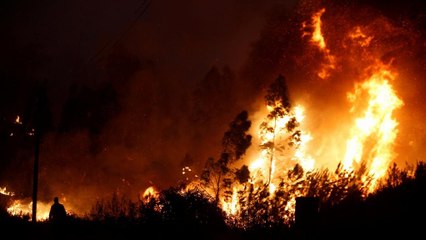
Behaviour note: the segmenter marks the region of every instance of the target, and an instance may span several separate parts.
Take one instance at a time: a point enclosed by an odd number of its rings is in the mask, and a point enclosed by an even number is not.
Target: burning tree
[[[281,225],[289,222],[292,217],[291,212],[295,201],[295,197],[303,194],[303,182],[306,172],[301,165],[305,165],[307,170],[311,169],[306,160],[310,160],[304,153],[304,145],[309,139],[309,135],[299,129],[300,123],[303,118],[303,109],[299,106],[292,108],[285,78],[280,74],[270,85],[265,96],[265,101],[268,112],[259,127],[260,153],[258,158],[249,166],[245,172],[248,176],[238,184],[234,185],[230,196],[223,199],[222,207],[228,214],[230,224],[241,226],[264,226]],[[241,168],[238,175],[244,175]]]
[[[271,183],[274,167],[274,163],[277,154],[283,156],[288,147],[294,146],[300,143],[301,132],[297,128],[299,124],[294,113],[292,111],[286,81],[282,75],[279,75],[277,79],[269,86],[265,98],[267,107],[269,112],[264,122],[260,126],[262,142],[260,146],[261,149],[266,151],[269,161],[267,180],[267,186]]]
[[[296,197],[305,196],[318,198],[323,206],[333,206],[350,199],[361,199],[375,191],[381,178],[388,174],[386,185],[395,188],[412,177],[393,166],[386,174],[386,170],[395,157],[393,149],[398,130],[398,122],[393,112],[403,106],[403,102],[392,84],[397,79],[398,71],[392,64],[393,60],[387,60],[381,56],[378,37],[370,27],[362,24],[351,26],[348,21],[346,26],[336,33],[338,41],[328,42],[332,37],[327,37],[326,23],[321,18],[329,13],[324,7],[314,12],[311,19],[302,23],[301,29],[303,38],[308,38],[306,49],[317,51],[315,56],[323,56],[315,59],[318,69],[307,71],[311,78],[319,81],[326,86],[336,85],[336,81],[353,80],[354,84],[345,84],[345,94],[338,101],[346,103],[349,109],[338,110],[344,117],[345,124],[333,124],[332,128],[336,128],[338,133],[334,135],[328,131],[317,131],[312,134],[304,115],[305,108],[296,101],[290,101],[289,90],[284,75],[279,75],[269,86],[264,97],[265,107],[259,110],[261,118],[253,120],[259,127],[248,134],[251,124],[247,111],[241,111],[230,124],[222,139],[222,150],[218,159],[210,158],[201,176],[201,188],[192,188],[193,182],[187,184],[186,188],[171,189],[141,202],[136,213],[130,202],[112,198],[111,204],[99,205],[98,211],[112,215],[118,215],[142,217],[169,222],[189,222],[195,219],[203,223],[211,222],[210,216],[221,213],[216,211],[219,207],[226,212],[228,223],[240,227],[269,227],[290,225],[294,222]],[[333,143],[326,146],[316,143],[315,147],[306,148],[312,137],[334,138]],[[324,163],[332,161],[338,165],[333,172],[330,168],[317,168]],[[256,149],[253,154],[245,155],[252,142],[252,135]],[[425,166],[415,173],[425,179]],[[330,114],[324,114],[327,122],[336,116]],[[236,167],[242,158],[247,165]],[[205,90],[212,94],[209,87]],[[191,170],[185,166],[184,171]],[[342,50],[346,54],[338,54]],[[388,31],[394,29],[388,26]]]
[[[269,227],[290,225],[294,222],[296,198],[305,196],[318,198],[323,206],[333,206],[347,199],[361,199],[375,190],[380,179],[386,174],[386,170],[394,158],[393,147],[398,131],[398,123],[392,113],[403,105],[391,83],[397,78],[397,71],[391,66],[392,61],[384,62],[381,58],[370,52],[375,36],[369,34],[368,28],[363,26],[351,26],[340,32],[344,44],[341,48],[348,52],[348,46],[355,49],[349,60],[344,61],[336,51],[338,45],[329,44],[323,28],[325,24],[321,18],[326,12],[324,7],[314,13],[311,20],[302,23],[303,37],[310,37],[308,46],[318,50],[322,57],[318,69],[313,77],[325,82],[339,71],[357,69],[357,75],[353,76],[355,83],[352,90],[347,90],[345,99],[350,107],[346,121],[339,129],[338,137],[330,136],[342,141],[335,145],[327,146],[335,153],[332,160],[339,163],[333,172],[326,168],[315,168],[317,163],[328,161],[330,155],[324,156],[315,152],[317,160],[312,157],[307,146],[313,137],[305,124],[305,107],[296,102],[290,101],[289,90],[284,76],[280,75],[268,86],[264,97],[266,108],[259,110],[263,117],[255,120],[259,127],[256,133],[251,135],[247,133],[251,125],[246,111],[241,112],[229,126],[222,139],[222,151],[218,160],[210,158],[202,174],[201,185],[208,194],[207,198],[227,213],[227,221],[232,225],[242,227]],[[243,159],[248,163],[237,170],[236,163],[244,156],[252,141],[252,135],[258,149]],[[200,189],[188,188],[181,192],[172,192],[178,203],[181,197],[193,191],[197,194]],[[363,60],[361,64],[356,61],[357,57]],[[165,203],[160,206],[174,207]],[[397,176],[404,176],[393,170]],[[350,64],[360,64],[355,66],[345,66]],[[397,179],[391,181],[399,184]],[[314,148],[325,148],[318,145]]]
[[[302,23],[303,37],[309,37],[309,45],[323,56],[321,64],[316,64],[321,68],[314,77],[324,81],[335,76],[343,68],[359,68],[360,76],[351,76],[355,78],[354,91],[348,91],[346,95],[350,108],[347,120],[350,125],[340,130],[338,137],[343,139],[346,147],[332,146],[338,164],[334,172],[327,169],[314,169],[317,161],[307,153],[307,143],[313,138],[304,123],[304,107],[297,104],[292,107],[284,77],[280,75],[269,87],[265,96],[267,112],[260,125],[258,133],[255,137],[260,143],[259,153],[249,156],[250,161],[249,168],[251,174],[248,182],[235,188],[230,203],[224,204],[225,210],[237,225],[250,226],[256,225],[269,226],[294,222],[295,199],[300,196],[318,197],[322,202],[333,205],[349,197],[361,198],[374,191],[380,178],[385,175],[387,167],[395,157],[393,147],[398,131],[398,123],[392,113],[404,104],[397,94],[391,83],[398,77],[391,61],[385,62],[370,51],[375,36],[368,36],[366,27],[348,27],[346,32],[340,32],[346,41],[342,48],[352,47],[359,50],[360,56],[355,54],[349,58],[359,57],[364,60],[359,66],[348,66],[344,64],[358,64],[358,62],[344,61],[345,56],[336,57],[336,50],[340,47],[327,44],[322,17],[326,10],[322,8],[314,13],[311,20]],[[318,159],[325,157],[317,154]]]

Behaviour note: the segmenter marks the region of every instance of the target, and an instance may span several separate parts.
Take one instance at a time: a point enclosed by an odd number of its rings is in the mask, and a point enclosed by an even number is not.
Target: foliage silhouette
[[[245,189],[240,190],[238,194],[242,208],[238,216],[225,215],[215,204],[213,199],[200,190],[194,189],[189,191],[182,188],[171,188],[160,192],[159,197],[148,197],[132,201],[127,197],[113,194],[109,200],[100,200],[93,208],[90,214],[85,217],[70,216],[64,233],[64,239],[133,239],[135,234],[139,236],[151,235],[158,239],[167,239],[173,237],[220,239],[304,239],[308,236],[317,238],[340,239],[349,233],[352,238],[370,238],[393,239],[398,236],[409,238],[423,235],[423,221],[417,218],[426,214],[424,190],[426,189],[425,162],[419,162],[410,170],[401,169],[396,165],[391,165],[387,170],[395,176],[388,175],[378,187],[377,191],[366,195],[363,188],[351,186],[358,180],[356,172],[345,172],[340,167],[334,172],[323,170],[301,174],[300,166],[296,166],[284,175],[294,182],[282,181],[273,195],[269,194],[267,187],[257,187],[248,181],[244,183]],[[282,214],[288,211],[285,207],[285,201],[290,201],[289,196],[303,188],[302,194],[316,196],[321,200],[318,225],[308,229],[297,229],[292,221],[286,221]],[[35,225],[22,218],[8,215],[5,210],[0,210],[0,223],[4,229],[19,229],[14,232],[14,239],[27,239],[31,237],[42,237],[46,239],[54,239],[48,222],[39,222]]]
[[[242,177],[241,173],[247,174],[247,172],[241,172],[249,169],[247,168],[234,171],[230,170],[230,165],[239,160],[245,153],[247,149],[251,144],[251,135],[247,134],[247,132],[251,126],[251,122],[248,118],[248,111],[241,111],[229,125],[229,129],[224,134],[222,141],[223,150],[218,160],[216,161],[212,158],[208,159],[206,166],[201,176],[202,182],[206,189],[211,189],[214,193],[214,198],[217,206],[219,202],[220,195],[224,192],[227,197],[229,197],[231,184],[236,172],[239,171],[240,177]]]

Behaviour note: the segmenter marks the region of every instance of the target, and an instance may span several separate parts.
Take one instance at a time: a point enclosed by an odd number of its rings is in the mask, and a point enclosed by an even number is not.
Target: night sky
[[[75,196],[82,205],[113,191],[136,193],[151,185],[163,188],[182,182],[181,167],[192,166],[195,175],[202,169],[207,158],[219,156],[221,138],[229,123],[243,109],[254,115],[262,101],[264,88],[279,74],[285,74],[294,99],[305,99],[306,105],[316,109],[313,113],[320,117],[319,110],[333,101],[323,87],[343,93],[348,89],[349,82],[339,83],[335,80],[317,85],[310,74],[312,58],[298,58],[305,54],[299,34],[301,18],[307,18],[323,4],[319,1],[237,0],[199,1],[148,0],[38,1],[18,0],[0,2],[0,117],[1,121],[0,164],[0,186],[6,185],[21,197],[31,196],[32,150],[32,138],[27,134],[34,126],[35,99],[42,99],[41,116],[44,128],[40,157],[40,199],[49,200],[54,195]],[[414,153],[406,153],[410,157],[419,157],[420,146],[426,142],[424,124],[424,77],[426,72],[425,47],[426,8],[422,0],[411,1],[325,1],[330,13],[339,14],[342,9],[356,9],[360,16],[371,16],[358,20],[366,22],[379,17],[406,31],[394,39],[399,45],[386,53],[392,56],[409,51],[404,57],[402,76],[411,79],[409,84],[399,83],[398,88],[406,102],[406,109],[418,117],[414,120],[407,117],[400,118],[409,126],[403,133],[406,139],[414,139]],[[13,123],[19,114],[22,124]],[[407,42],[408,35],[412,41]]]

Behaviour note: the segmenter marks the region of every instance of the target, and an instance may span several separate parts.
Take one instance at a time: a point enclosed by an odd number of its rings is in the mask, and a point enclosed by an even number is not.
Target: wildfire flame
[[[32,200],[28,199],[15,199],[10,202],[6,210],[10,215],[25,218],[23,217],[28,217],[28,220],[32,220],[32,210],[33,204]],[[50,209],[53,202],[52,203],[41,201],[37,201],[37,221],[44,221],[48,220],[49,216]],[[79,214],[79,211],[76,212],[77,208],[73,205],[67,201],[67,199],[64,195],[61,199],[61,202],[64,202],[65,207],[67,214]],[[14,193],[8,192],[10,196],[14,196]],[[5,188],[0,188],[0,190],[5,190]]]
[[[20,117],[18,114],[15,120],[15,124],[19,124],[22,125],[22,123],[20,119]]]
[[[142,200],[144,200],[146,202],[150,201],[152,199],[158,199],[159,195],[159,193],[157,189],[153,186],[151,186],[147,188],[142,195]]]
[[[363,196],[375,190],[376,183],[385,175],[390,163],[395,159],[393,148],[398,132],[398,121],[394,115],[395,111],[403,106],[403,102],[392,85],[398,75],[397,70],[381,62],[379,57],[370,54],[361,67],[365,77],[357,76],[353,90],[349,90],[342,101],[347,101],[350,106],[349,111],[345,109],[349,126],[345,125],[338,134],[341,145],[329,145],[330,152],[336,153],[335,159],[338,163],[335,171],[325,171],[326,177],[324,182],[318,181],[313,185],[315,174],[321,173],[315,168],[326,161],[329,156],[321,156],[325,151],[316,151],[309,145],[316,138],[315,131],[305,122],[309,112],[301,103],[291,106],[284,101],[274,100],[267,101],[267,105],[254,114],[253,126],[259,126],[258,129],[251,129],[252,139],[257,149],[244,157],[251,175],[246,182],[233,181],[220,195],[220,183],[213,186],[199,184],[202,179],[197,179],[187,184],[183,192],[202,186],[202,190],[214,198],[230,219],[244,225],[245,215],[252,205],[256,210],[254,215],[261,214],[260,223],[266,223],[273,213],[287,223],[293,222],[295,214],[296,198],[304,196],[316,196],[322,187],[330,189],[341,180],[359,185]],[[319,49],[324,56],[317,74],[322,79],[328,78],[339,63],[328,47],[322,31],[323,23],[321,18],[326,11],[324,7],[316,12],[309,21],[302,24],[304,36],[310,36],[309,43]],[[340,33],[355,44],[349,46],[362,49],[363,53],[369,54],[369,48],[375,37],[367,35],[361,26],[356,26],[349,31]],[[143,194],[143,200],[157,199],[160,193],[153,187],[148,187]],[[192,171],[190,167],[184,166],[181,174],[186,176]],[[341,201],[345,195],[337,195],[336,200]],[[349,186],[344,185],[343,193]]]
[[[7,208],[7,212],[11,215],[16,216],[29,216],[31,221],[32,209],[32,201],[22,200],[14,200],[11,205]],[[37,206],[37,221],[44,221],[48,219],[51,205],[48,203],[38,201]]]
[[[251,177],[256,181],[269,182],[269,190],[272,195],[275,191],[276,187],[281,179],[279,174],[291,168],[296,164],[299,164],[307,170],[313,170],[315,161],[306,151],[307,143],[314,138],[308,133],[302,130],[300,133],[300,142],[296,149],[294,150],[293,155],[288,156],[284,155],[279,156],[275,150],[275,147],[268,149],[261,149],[258,157],[250,163],[249,170],[255,174]],[[290,113],[291,114],[279,117],[275,120],[271,119],[267,124],[268,128],[274,126],[275,131],[271,132],[261,129],[257,135],[261,141],[261,145],[274,141],[281,141],[287,138],[288,133],[280,130],[285,128],[289,121],[293,118],[302,125],[304,117],[304,108],[300,105],[296,105]],[[271,106],[267,106],[268,111],[271,111],[275,108]],[[270,160],[272,155],[272,162]],[[267,172],[271,169],[270,173]]]
[[[323,54],[326,61],[322,64],[321,68],[318,72],[318,76],[322,79],[327,79],[330,75],[330,71],[336,68],[336,61],[335,56],[332,55],[329,48],[327,46],[323,35],[322,28],[322,22],[321,18],[327,9],[323,8],[317,12],[313,15],[310,23],[304,22],[302,24],[302,37],[311,36],[310,41],[314,46],[318,47]]]
[[[231,215],[236,215],[239,210],[238,194],[238,190],[236,186],[235,188],[234,186],[232,194],[231,199],[230,201],[226,201],[225,199],[222,199],[222,208],[228,215],[233,216]]]
[[[314,28],[314,30],[312,34],[312,38],[311,41],[315,44],[321,49],[327,49],[326,46],[326,45],[322,32],[322,24],[321,17],[325,12],[325,8],[323,8],[320,10],[312,16],[312,24]]]
[[[7,188],[5,187],[0,187],[0,194],[6,195],[9,196],[13,196],[15,195],[14,192],[7,191]]]
[[[250,192],[259,192],[266,188],[267,196],[271,201],[280,191],[284,191],[288,196],[287,201],[276,203],[281,211],[280,216],[285,222],[291,221],[294,217],[296,198],[307,195],[307,191],[303,187],[297,188],[291,188],[302,181],[306,180],[309,172],[314,172],[322,156],[314,155],[309,144],[318,137],[305,123],[307,109],[299,103],[288,109],[285,114],[279,115],[274,118],[265,117],[277,108],[283,107],[281,102],[276,102],[271,105],[267,105],[256,114],[262,116],[255,120],[253,126],[260,126],[262,121],[263,127],[253,130],[253,141],[260,146],[255,153],[244,157],[251,175],[247,183],[233,182],[226,197],[221,196],[219,203],[223,210],[230,216],[237,216],[244,210],[239,200],[242,194],[247,194],[247,189],[251,188]],[[398,134],[398,121],[394,115],[395,111],[401,108],[404,104],[391,83],[397,80],[398,72],[390,66],[382,63],[379,57],[371,56],[374,60],[371,65],[362,69],[366,77],[354,85],[353,91],[346,92],[346,100],[351,106],[348,112],[350,121],[348,131],[342,133],[344,141],[336,157],[346,171],[351,172],[365,166],[365,171],[361,173],[361,184],[368,184],[367,193],[374,191],[376,185],[380,178],[384,177],[389,165],[395,158],[393,147]],[[309,37],[309,43],[319,50],[323,58],[316,73],[319,78],[324,79],[330,77],[339,63],[329,47],[323,32],[323,22],[322,18],[327,9],[323,8],[313,14],[310,20],[302,23],[302,37]],[[362,26],[355,26],[348,32],[342,33],[351,41],[355,43],[353,47],[358,47],[367,52],[376,36],[368,36]],[[7,209],[11,215],[31,215],[32,201],[15,200]],[[285,130],[292,121],[296,121],[298,129],[297,142],[286,145],[284,152],[280,150],[279,144],[287,141],[293,135]],[[140,196],[142,200],[147,202],[153,199],[158,199],[160,195],[157,189],[151,185]],[[37,209],[38,220],[44,220],[48,218],[50,204],[39,202]],[[300,166],[300,176],[296,179],[286,174],[296,166]],[[181,173],[187,181],[192,170],[189,166],[184,166]],[[195,174],[196,180],[187,184],[187,190],[198,186],[195,182],[200,181]],[[12,192],[7,192],[5,187],[0,189],[1,194],[13,196]],[[215,191],[205,189],[209,194],[214,195]],[[21,124],[19,115],[14,122]],[[334,174],[332,179],[339,179]],[[33,129],[30,134],[35,134]]]
[[[354,85],[354,90],[347,93],[347,101],[352,105],[348,112],[353,120],[347,132],[343,131],[339,134],[345,135],[346,147],[337,156],[345,171],[349,173],[364,167],[365,171],[361,172],[361,180],[359,184],[367,186],[365,194],[374,191],[378,180],[385,176],[390,163],[396,158],[393,151],[394,143],[398,133],[398,122],[394,115],[395,111],[403,106],[403,102],[392,85],[397,78],[397,72],[388,65],[383,64],[379,59],[371,55],[372,64],[364,68],[365,78]],[[253,186],[253,191],[257,191],[266,186],[269,192],[269,198],[273,199],[274,194],[280,189],[290,195],[287,202],[280,203],[282,212],[281,216],[286,222],[292,220],[294,216],[296,198],[307,194],[306,189],[298,188],[290,190],[291,187],[307,179],[307,172],[314,171],[318,161],[310,153],[309,144],[315,137],[304,124],[305,114],[305,108],[299,103],[286,114],[266,122],[266,129],[275,129],[271,132],[261,128],[254,135],[254,140],[261,146],[276,141],[284,141],[288,136],[285,131],[281,131],[293,117],[298,122],[300,130],[299,143],[282,154],[277,153],[277,146],[273,144],[268,148],[260,148],[256,154],[247,157],[249,163],[250,177],[249,184]],[[317,47],[325,55],[317,75],[322,79],[328,78],[338,62],[327,46],[322,30],[323,23],[321,19],[326,10],[324,8],[314,13],[310,21],[302,24],[303,30],[302,37],[310,36],[310,43]],[[222,198],[222,209],[230,216],[236,216],[242,211],[238,199],[246,187],[242,184],[234,184],[231,196]],[[366,53],[375,36],[368,36],[360,26],[355,26],[347,35],[349,39],[355,43],[354,47],[359,47]],[[302,177],[295,181],[284,174],[293,168],[296,164],[303,168]],[[278,106],[266,106],[261,115],[265,116]],[[339,174],[330,177],[334,180],[338,180]]]
[[[353,41],[357,42],[361,47],[368,47],[373,39],[373,37],[372,36],[368,36],[362,32],[360,25],[354,28],[354,30],[350,33],[349,34],[349,38]]]
[[[351,130],[351,136],[348,140],[346,146],[346,153],[343,162],[345,168],[351,170],[363,161],[367,164],[369,174],[373,176],[373,183],[385,175],[388,166],[394,157],[392,150],[393,143],[397,135],[397,128],[398,122],[394,119],[392,115],[394,111],[402,106],[403,102],[396,94],[390,82],[395,79],[395,74],[382,67],[378,69],[364,82],[355,86],[355,91],[347,94],[349,101],[354,104],[350,111],[353,113],[357,112],[361,112],[362,116],[356,119],[354,125]],[[367,105],[364,110],[359,109],[363,104],[365,95],[367,95]],[[370,146],[373,140],[375,144]]]

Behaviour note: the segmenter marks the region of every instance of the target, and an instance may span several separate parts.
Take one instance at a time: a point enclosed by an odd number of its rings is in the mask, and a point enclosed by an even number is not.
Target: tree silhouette
[[[251,143],[251,135],[247,134],[247,132],[251,125],[251,121],[248,120],[248,111],[241,111],[230,124],[228,131],[225,132],[222,141],[223,150],[218,160],[216,161],[212,158],[208,159],[206,166],[202,174],[203,185],[214,190],[214,198],[217,205],[218,203],[222,188],[229,189],[232,181],[232,172],[229,166],[234,163],[242,157]]]

